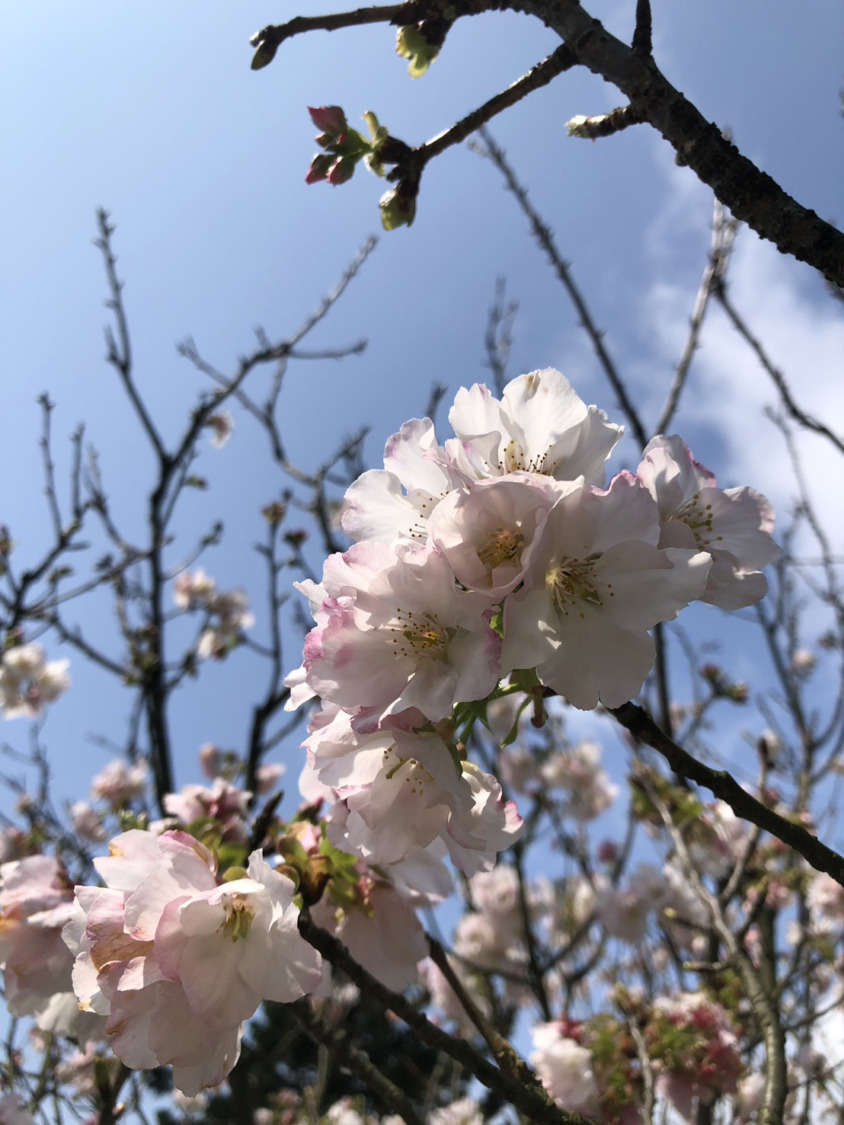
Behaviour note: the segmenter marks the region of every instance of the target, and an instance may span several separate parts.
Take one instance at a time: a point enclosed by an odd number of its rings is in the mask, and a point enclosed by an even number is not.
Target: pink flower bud
[[[329,138],[337,137],[349,128],[342,108],[337,106],[324,106],[322,107],[308,107],[308,111],[315,126]],[[319,143],[323,143],[321,139]]]

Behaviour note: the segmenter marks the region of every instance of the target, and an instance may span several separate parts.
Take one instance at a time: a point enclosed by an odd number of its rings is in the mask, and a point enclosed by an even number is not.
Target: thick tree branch
[[[803,827],[786,819],[745,791],[726,770],[714,770],[696,759],[662,732],[647,712],[632,703],[608,710],[636,739],[660,752],[677,774],[707,788],[717,797],[727,803],[738,816],[760,827],[799,853],[817,870],[827,873],[844,887],[844,857],[825,845]]]
[[[752,163],[665,78],[651,58],[615,38],[575,0],[508,0],[508,8],[534,15],[562,37],[579,62],[621,90],[654,128],[673,146],[681,163],[686,164],[708,185],[737,218],[744,221],[763,238],[774,242],[778,249],[812,265],[834,284],[844,285],[844,234],[792,199],[776,182]]]

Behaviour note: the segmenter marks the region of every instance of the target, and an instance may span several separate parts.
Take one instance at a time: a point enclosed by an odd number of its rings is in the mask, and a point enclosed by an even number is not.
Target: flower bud
[[[414,220],[416,211],[416,190],[410,191],[401,181],[397,186],[384,194],[379,202],[382,225],[386,231],[391,231],[403,225],[411,226]]]
[[[315,126],[328,138],[335,138],[348,131],[348,125],[343,109],[338,106],[325,106],[321,107],[308,107],[308,111]],[[322,138],[318,142],[325,147]]]
[[[415,26],[409,25],[398,28],[396,51],[399,56],[410,60],[408,68],[408,72],[411,77],[417,78],[422,76],[437,57],[440,51],[441,43],[429,41],[424,32]]]

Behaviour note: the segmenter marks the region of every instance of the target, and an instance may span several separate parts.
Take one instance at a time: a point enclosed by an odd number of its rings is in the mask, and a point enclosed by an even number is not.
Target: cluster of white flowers
[[[199,639],[197,654],[201,660],[213,656],[221,659],[239,641],[242,631],[254,625],[254,616],[250,613],[247,597],[241,590],[217,591],[214,579],[210,578],[201,567],[193,572],[185,571],[178,575],[174,582],[174,601],[179,608],[185,610],[203,609],[208,616],[208,622]]]
[[[531,1033],[535,1050],[530,1058],[543,1085],[554,1100],[569,1112],[596,1118],[600,1115],[599,1092],[592,1066],[592,1056],[590,1051],[569,1034],[569,1030],[563,1022],[553,1022],[535,1024]]]
[[[498,401],[483,384],[459,391],[448,417],[455,435],[439,445],[431,420],[412,420],[387,442],[383,469],[365,472],[346,492],[341,525],[354,542],[348,551],[327,558],[321,583],[298,583],[317,622],[305,641],[303,665],[288,677],[291,709],[317,696],[321,701],[307,744],[306,792],[334,799],[332,839],[369,862],[393,863],[438,841],[467,875],[487,869],[521,829],[516,808],[501,803],[499,782],[464,759],[453,738],[459,706],[496,698],[508,676],[513,687],[539,682],[581,709],[620,705],[638,693],[655,659],[651,629],[698,598],[730,609],[756,602],[767,586],[759,568],[776,555],[768,501],[748,488],[721,491],[679,438],[655,438],[646,448],[637,475],[622,471],[605,487],[605,463],[622,433],[598,408],[583,403],[560,372],[544,369],[509,382]],[[570,766],[593,780],[593,801],[580,813],[587,819],[608,806],[614,792],[587,747]]]
[[[596,407],[586,407],[560,373],[546,369],[510,382],[499,402],[483,385],[459,391],[449,416],[454,435],[440,446],[430,420],[411,420],[387,444],[383,469],[364,473],[348,490],[341,520],[353,546],[326,560],[322,581],[297,584],[309,600],[316,625],[306,638],[303,665],[287,678],[291,709],[319,696],[320,708],[311,718],[301,790],[308,802],[323,801],[320,824],[307,817],[290,826],[278,853],[331,867],[332,847],[347,854],[324,887],[300,887],[315,922],[338,936],[370,971],[398,990],[415,980],[427,946],[415,911],[449,895],[445,856],[470,879],[475,906],[458,927],[457,950],[472,963],[518,969],[525,910],[547,925],[552,903],[538,891],[522,901],[514,868],[493,869],[497,855],[520,837],[523,820],[496,778],[467,759],[466,734],[489,702],[500,707],[507,726],[518,717],[523,690],[554,691],[579,708],[620,705],[639,691],[655,657],[649,629],[699,598],[727,608],[750,604],[765,593],[760,569],[775,553],[770,505],[750,489],[721,491],[678,438],[653,439],[636,474],[622,472],[605,487],[605,464],[621,433]],[[96,865],[104,887],[77,886],[74,905],[52,866],[26,872],[28,880],[48,890],[24,909],[13,897],[19,868],[4,868],[7,988],[25,997],[30,960],[18,951],[30,937],[53,950],[62,921],[64,941],[74,955],[73,988],[83,1010],[100,1016],[113,1052],[130,1068],[173,1065],[176,1085],[188,1096],[222,1080],[237,1060],[243,1025],[262,1000],[289,1002],[314,991],[323,979],[320,955],[299,936],[295,883],[256,852],[223,875],[209,848],[168,821],[120,834]],[[212,819],[224,843],[248,850],[248,794],[235,787],[237,758],[209,745],[202,754],[214,788],[192,786],[165,797],[164,810],[184,828]],[[609,933],[636,943],[649,911],[671,898],[666,874],[642,867],[624,888],[595,880],[579,910],[586,920],[593,910]],[[244,594],[218,592],[214,581],[197,569],[175,579],[175,604],[204,614],[198,656],[224,655],[251,623]],[[567,793],[566,812],[583,823],[601,814],[616,796],[594,744],[586,742],[542,763],[541,785]],[[594,1110],[596,1092],[586,1049],[550,1024],[536,1040],[543,1081],[573,1109]],[[0,700],[6,710],[38,706],[67,683],[64,668],[46,664],[37,645],[7,651],[0,666]],[[96,780],[93,795],[117,811],[147,780],[142,768],[110,766]],[[724,817],[706,841],[717,865],[739,845],[733,825]],[[84,805],[73,815],[96,839],[106,816]],[[445,1120],[475,1121],[474,1102]],[[67,950],[55,962],[66,976]]]
[[[13,1016],[34,1015],[38,1027],[46,1031],[57,1031],[83,1039],[93,1028],[85,1028],[85,1018],[81,1020],[71,982],[72,958],[62,940],[62,929],[70,917],[73,906],[73,891],[63,868],[56,859],[46,856],[34,855],[0,865],[0,960],[3,964],[4,999]]]
[[[293,881],[271,868],[256,850],[241,877],[219,881],[214,855],[194,838],[180,832],[151,833],[132,829],[110,843],[110,857],[94,861],[106,888],[77,886],[73,916],[65,928],[63,938],[74,954],[73,984],[81,1008],[106,1017],[105,1029],[113,1052],[129,1067],[146,1069],[172,1064],[175,1084],[188,1096],[223,1080],[237,1060],[243,1027],[263,999],[287,1003],[313,991],[322,981],[321,957],[298,933]]]
[[[69,661],[65,659],[47,662],[42,646],[33,642],[8,648],[0,658],[0,707],[6,720],[21,717],[38,717],[43,713],[44,705],[57,699],[70,686],[70,678],[67,673]]]

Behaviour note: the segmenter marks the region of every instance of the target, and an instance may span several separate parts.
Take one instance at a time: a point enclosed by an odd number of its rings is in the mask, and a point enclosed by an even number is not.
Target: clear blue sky
[[[385,186],[362,171],[343,189],[304,185],[314,134],[305,106],[340,103],[351,119],[372,108],[394,134],[413,144],[429,138],[520,75],[557,44],[539,22],[506,13],[457,23],[431,72],[414,82],[393,51],[393,29],[379,26],[298,38],[283,46],[273,66],[251,73],[250,33],[298,13],[289,6],[255,2],[6,0],[0,8],[0,216],[0,469],[4,483],[0,520],[11,526],[22,560],[37,553],[46,523],[37,453],[39,392],[50,390],[58,444],[83,419],[116,503],[137,507],[150,466],[124,400],[103,360],[104,279],[92,240],[97,206],[111,210],[141,384],[171,438],[205,384],[175,352],[176,342],[191,334],[206,357],[226,371],[252,346],[255,325],[280,339],[295,329],[378,225],[377,200]],[[493,167],[465,148],[448,152],[426,171],[414,228],[385,235],[362,274],[311,342],[325,348],[369,338],[364,357],[291,368],[285,400],[291,456],[310,468],[339,436],[368,422],[373,463],[390,433],[424,408],[432,381],[458,385],[485,379],[482,338],[496,276],[506,276],[509,295],[519,302],[512,374],[550,364],[562,368],[584,397],[621,419],[572,312]],[[708,246],[709,195],[645,126],[596,144],[565,138],[565,120],[618,105],[614,91],[588,73],[563,76],[492,125],[573,268],[630,383],[655,412],[677,357]],[[844,130],[838,95],[844,83],[844,8],[817,0],[796,9],[782,0],[719,0],[699,5],[655,0],[656,56],[668,77],[795,197],[840,225],[844,220]],[[738,251],[734,286],[743,308],[811,409],[842,427],[842,319],[815,275],[744,234]],[[752,483],[784,504],[791,488],[779,445],[758,427],[758,407],[776,399],[751,358],[715,313],[704,340],[695,386],[676,425],[727,484]],[[231,445],[202,461],[214,490],[193,502],[191,529],[203,529],[218,510],[227,516],[227,543],[207,564],[223,585],[249,582],[258,575],[251,548],[260,533],[256,511],[281,490],[248,423],[241,416]],[[103,765],[107,755],[89,746],[89,733],[120,737],[120,707],[74,659],[75,686],[44,730],[67,796],[84,760]],[[194,779],[194,751],[205,739],[240,746],[250,684],[247,662],[240,674],[227,664],[209,669],[209,693],[187,697],[179,719],[181,784]],[[634,3],[594,8],[616,34],[629,37]],[[805,453],[821,480],[833,462],[811,445]],[[26,746],[26,725],[18,721],[1,732],[11,743]]]

